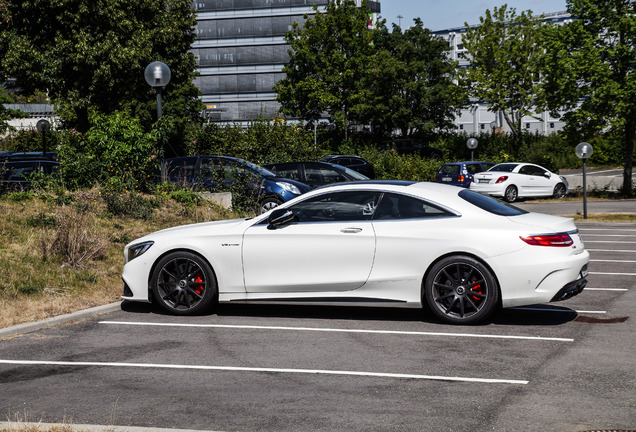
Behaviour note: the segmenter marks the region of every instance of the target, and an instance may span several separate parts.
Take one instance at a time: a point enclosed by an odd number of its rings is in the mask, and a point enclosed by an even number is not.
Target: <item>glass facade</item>
[[[262,45],[258,46],[250,46],[238,47],[234,46],[228,47],[204,48],[195,51],[199,59],[199,64],[200,68],[211,67],[248,66],[279,65],[285,64],[289,61],[288,46],[284,45]]]
[[[285,34],[293,28],[294,21],[301,25],[305,22],[304,15],[314,15],[314,4],[322,11],[329,0],[194,0],[192,4],[197,12],[197,39],[191,49],[198,59],[199,75],[194,82],[202,92],[202,100],[207,107],[206,114],[210,121],[223,122],[247,122],[261,116],[267,118],[277,118],[280,106],[275,100],[276,94],[273,89],[277,81],[284,78],[283,67],[289,60],[289,48],[284,39]],[[380,6],[377,1],[367,3],[373,12],[380,12]]]
[[[235,11],[286,7],[311,6],[315,4],[319,6],[323,6],[327,4],[329,0],[195,0],[195,8],[200,12],[215,11],[213,12],[224,11]]]

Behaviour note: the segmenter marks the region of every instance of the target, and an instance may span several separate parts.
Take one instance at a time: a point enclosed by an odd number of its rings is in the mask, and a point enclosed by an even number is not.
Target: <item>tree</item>
[[[467,51],[470,66],[461,70],[467,90],[473,99],[486,102],[490,111],[501,111],[514,136],[520,144],[522,130],[521,123],[523,116],[534,115],[537,97],[541,88],[539,62],[542,52],[541,43],[542,21],[532,17],[532,11],[526,11],[516,16],[516,9],[504,5],[499,8],[495,7],[492,13],[487,9],[484,17],[480,17],[480,25],[472,28],[466,24],[466,32],[463,37],[463,44]]]
[[[568,11],[576,18],[570,23],[553,29],[546,35],[546,55],[544,61],[544,100],[556,116],[561,109],[569,111],[564,117],[569,128],[576,131],[583,137],[606,131],[619,135],[623,144],[624,158],[623,195],[631,195],[634,148],[636,134],[636,51],[636,3],[629,0],[567,0]]]
[[[434,35],[427,29],[423,28],[422,22],[418,17],[414,25],[403,33],[395,24],[391,33],[382,24],[373,42],[377,50],[368,73],[366,89],[367,113],[369,119],[387,135],[399,128],[403,136],[420,134],[452,126],[452,121],[456,106],[460,106],[464,100],[464,94],[454,82],[456,64],[448,58],[449,45],[443,39]]]
[[[290,46],[290,62],[284,67],[285,77],[276,84],[277,100],[282,106],[282,110],[285,114],[313,122],[321,118],[322,112],[327,112],[332,123],[343,131],[346,139],[348,126],[360,118],[361,106],[364,102],[364,77],[374,50],[372,43],[374,32],[368,29],[368,11],[365,0],[359,9],[354,0],[333,0],[327,6],[323,14],[314,5],[315,17],[307,18],[303,27],[295,23],[292,31],[288,32],[285,39]]]
[[[137,114],[149,124],[155,91],[146,84],[143,75],[145,67],[152,61],[162,60],[171,68],[172,78],[164,92],[166,102],[164,108],[166,115],[191,116],[199,112],[198,91],[193,83],[197,59],[189,51],[194,39],[195,12],[188,0],[18,0],[1,0],[0,15],[5,24],[0,31],[0,72],[14,78],[20,92],[30,94],[38,90],[44,91],[59,106],[58,110],[66,124],[84,132],[89,129],[89,109],[106,114],[125,109]],[[175,101],[181,98],[185,103]]]
[[[8,124],[8,121],[13,118],[25,117],[27,114],[20,110],[5,108],[4,103],[13,103],[13,98],[8,94],[4,88],[0,86],[0,136],[4,135],[7,130],[11,130],[14,128]]]

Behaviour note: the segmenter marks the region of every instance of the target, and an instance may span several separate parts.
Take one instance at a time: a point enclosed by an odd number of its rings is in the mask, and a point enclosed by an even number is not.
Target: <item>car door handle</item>
[[[362,228],[356,228],[353,227],[349,228],[344,228],[340,230],[343,233],[358,233],[362,231]]]

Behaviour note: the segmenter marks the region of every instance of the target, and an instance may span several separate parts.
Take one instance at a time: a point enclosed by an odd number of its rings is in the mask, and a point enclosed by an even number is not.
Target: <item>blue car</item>
[[[495,165],[495,163],[479,161],[464,161],[460,162],[445,163],[439,170],[436,175],[436,182],[468,188],[473,179],[474,174],[486,171]]]
[[[175,183],[188,185],[207,190],[227,190],[239,176],[248,176],[241,179],[248,188],[252,189],[256,200],[259,204],[261,214],[312,189],[310,186],[295,180],[278,177],[273,173],[264,168],[239,158],[221,156],[207,155],[205,156],[190,156],[165,159],[164,166],[165,180]]]

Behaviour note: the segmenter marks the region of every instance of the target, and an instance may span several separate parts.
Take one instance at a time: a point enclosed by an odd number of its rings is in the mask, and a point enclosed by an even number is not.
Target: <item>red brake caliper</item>
[[[202,294],[203,290],[201,285],[200,285],[195,288],[195,292],[200,295]],[[203,280],[200,276],[198,274],[194,281],[195,282],[201,284],[203,284]]]

